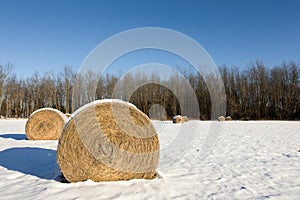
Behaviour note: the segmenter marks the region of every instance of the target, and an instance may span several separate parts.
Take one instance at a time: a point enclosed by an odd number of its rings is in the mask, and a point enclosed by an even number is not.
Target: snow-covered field
[[[163,122],[153,121],[159,135],[162,150],[157,178],[153,180],[138,180],[97,183],[90,181],[75,183],[61,183],[57,177],[60,175],[56,162],[56,151],[57,141],[27,141],[24,129],[26,120],[0,120],[0,199],[121,199],[252,199],[300,199],[300,122],[264,121],[251,121],[247,122],[233,121],[223,123],[222,128],[217,138],[213,138],[214,147],[205,157],[201,156],[202,148],[212,123],[207,121],[191,121],[182,125],[169,122]],[[192,135],[192,145],[177,136],[181,134]],[[176,145],[172,145],[172,141],[176,141]],[[181,140],[184,145],[179,145]],[[193,131],[195,135],[189,133]]]

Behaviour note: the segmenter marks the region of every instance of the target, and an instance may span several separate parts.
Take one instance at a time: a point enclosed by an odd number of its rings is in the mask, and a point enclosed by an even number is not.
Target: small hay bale
[[[231,116],[227,116],[225,119],[225,121],[232,121],[232,117]]]
[[[69,113],[65,113],[65,116],[68,118],[72,117],[71,116],[71,114]]]
[[[218,116],[218,121],[225,121],[225,117],[224,116],[220,116],[219,118]]]
[[[173,123],[183,123],[183,117],[180,115],[175,115],[173,118]]]
[[[67,118],[63,113],[58,110],[51,108],[44,108],[42,109],[36,110],[36,111],[32,113],[26,123],[25,129],[26,135],[29,140],[58,140],[60,136],[65,123],[66,123],[67,119]]]
[[[182,119],[183,122],[188,122],[189,120],[190,119],[186,116],[183,116]]]
[[[103,181],[112,181],[136,179],[140,178],[151,179],[155,177],[159,159],[159,142],[157,134],[149,118],[132,104],[119,100],[114,99],[112,100],[98,100],[88,104],[80,108],[74,113],[65,126],[58,144],[57,155],[57,162],[65,178],[70,182],[74,182],[85,181],[89,179],[96,182]]]

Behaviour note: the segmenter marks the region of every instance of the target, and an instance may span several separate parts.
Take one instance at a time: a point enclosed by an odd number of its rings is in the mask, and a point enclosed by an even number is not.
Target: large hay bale
[[[220,116],[219,118],[218,116],[218,121],[225,121],[225,117],[224,116]]]
[[[227,116],[225,119],[225,121],[232,121],[232,117],[231,116]]]
[[[65,125],[62,135],[59,141],[57,153],[57,160],[60,168],[65,178],[70,182],[84,181],[90,179],[94,181],[109,181],[126,180],[140,178],[151,179],[155,177],[157,167],[159,158],[159,142],[157,134],[149,118],[132,104],[119,100],[100,100],[87,104],[76,111]]]
[[[36,111],[32,113],[26,123],[25,129],[26,135],[29,140],[55,140],[59,139],[60,136],[65,123],[66,123],[67,119],[67,118],[63,113],[58,110],[51,108],[45,108],[37,110]]]
[[[180,115],[175,115],[173,118],[173,123],[183,123],[184,121],[183,122],[183,117]]]

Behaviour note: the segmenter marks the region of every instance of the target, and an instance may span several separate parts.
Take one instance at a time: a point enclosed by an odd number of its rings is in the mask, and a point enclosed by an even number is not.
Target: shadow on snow
[[[4,138],[9,139],[9,138],[17,140],[27,140],[27,138],[25,134],[1,134],[0,137]]]
[[[57,177],[61,176],[56,160],[56,151],[51,149],[35,148],[28,147],[24,148],[12,148],[4,150],[0,152],[0,165],[10,170],[18,171],[25,174],[35,176],[43,179],[52,180],[57,180]]]

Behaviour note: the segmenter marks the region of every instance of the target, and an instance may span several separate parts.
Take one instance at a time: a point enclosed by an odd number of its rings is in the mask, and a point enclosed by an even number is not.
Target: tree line
[[[193,112],[192,98],[188,92],[189,88],[192,89],[198,100],[196,100],[200,110],[200,119],[205,120],[211,120],[211,97],[207,85],[211,84],[204,81],[204,77],[196,73],[189,73],[183,72],[183,77],[178,73],[174,73],[163,79],[157,74],[146,74],[140,73],[128,74],[123,77],[108,74],[102,75],[89,71],[83,74],[76,74],[71,67],[65,67],[58,73],[52,72],[48,72],[41,74],[37,72],[30,77],[24,78],[19,78],[12,72],[10,63],[4,66],[0,64],[0,115],[4,117],[27,117],[34,111],[40,108],[49,107],[55,108],[65,113],[72,113],[80,106],[97,99],[116,98],[122,99],[130,102],[134,104],[141,110],[148,115],[152,106],[158,104],[164,108],[169,119],[178,114],[182,114],[182,104],[190,105],[190,112]],[[280,65],[269,68],[265,66],[262,62],[258,61],[245,68],[231,67],[223,66],[219,68],[220,73],[224,83],[226,95],[226,114],[237,120],[300,120],[300,66],[293,62],[284,62]],[[160,109],[155,112],[162,112]],[[213,78],[209,81],[214,82]]]

